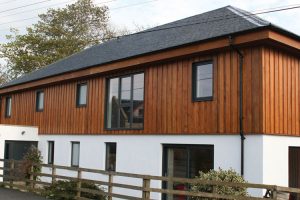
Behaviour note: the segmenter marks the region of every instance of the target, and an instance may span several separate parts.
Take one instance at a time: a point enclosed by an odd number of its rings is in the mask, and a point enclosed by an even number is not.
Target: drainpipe
[[[236,51],[239,56],[239,96],[239,131],[241,142],[241,175],[244,176],[244,140],[246,139],[244,134],[243,121],[243,61],[244,57],[241,51],[235,46],[234,46],[232,37],[230,35],[229,38],[229,44],[232,50]]]

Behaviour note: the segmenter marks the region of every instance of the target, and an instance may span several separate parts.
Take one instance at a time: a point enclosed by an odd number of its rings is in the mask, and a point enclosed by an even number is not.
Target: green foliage
[[[220,169],[218,171],[214,170],[210,170],[208,173],[199,172],[199,176],[195,177],[198,178],[202,180],[208,180],[224,182],[242,183],[246,183],[242,176],[241,176],[236,172],[232,169],[228,170],[224,170]],[[242,187],[238,187],[220,186],[215,186],[215,191],[217,194],[228,195],[247,196],[247,189]],[[214,188],[210,185],[193,184],[191,187],[191,191],[198,192],[198,191],[212,193],[213,189]],[[191,199],[198,200],[209,200],[209,198],[198,197],[194,197]]]
[[[28,179],[30,178],[30,175],[32,164],[37,164],[33,166],[33,172],[36,173],[40,173],[41,171],[42,157],[41,153],[36,146],[32,145],[28,150],[26,154],[24,156],[22,160],[22,168],[21,168],[23,171],[24,177]],[[34,176],[34,180],[37,180],[37,178],[38,177]]]
[[[45,191],[42,195],[46,197],[46,198],[60,200],[71,200],[75,199],[76,195],[76,191],[77,183],[76,181],[64,181],[60,180],[47,187],[45,187]],[[86,198],[91,199],[102,200],[106,200],[106,196],[102,195],[98,195],[87,193],[82,192],[80,196]],[[97,185],[83,182],[81,186],[83,188],[99,191],[104,191],[103,189],[98,186]]]
[[[4,44],[0,45],[0,58],[5,58],[7,71],[11,78],[15,78],[25,73],[28,73],[73,54],[93,45],[98,44],[113,37],[115,34],[115,30],[113,30],[109,24],[109,16],[108,7],[104,6],[99,7],[94,4],[92,0],[78,0],[74,4],[68,5],[64,8],[50,9],[44,14],[39,15],[39,21],[27,29],[27,33],[23,35],[19,33],[16,29],[11,29],[11,35],[7,35],[8,42]]]

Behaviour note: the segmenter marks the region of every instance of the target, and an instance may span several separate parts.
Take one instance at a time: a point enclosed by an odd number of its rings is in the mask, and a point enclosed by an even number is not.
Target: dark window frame
[[[71,141],[71,167],[79,167],[80,159],[80,142],[76,141]],[[73,144],[79,144],[78,160],[78,165],[74,165],[73,162]]]
[[[55,146],[55,142],[53,141],[48,141],[48,164],[54,164],[54,158]],[[50,154],[50,143],[52,146],[51,153],[51,157],[49,156]]]
[[[10,118],[12,114],[12,97],[10,96],[6,96],[5,99],[5,110],[4,115],[5,113],[5,118]],[[8,107],[7,102],[8,104],[8,99],[10,99],[10,113],[8,113]]]
[[[117,149],[117,143],[115,142],[106,142],[105,145],[105,170],[108,171],[116,171],[116,165]],[[109,168],[108,163],[109,165],[108,156],[108,152],[109,154],[108,149],[109,145],[115,145],[116,153],[115,162],[115,166],[113,170],[109,170]]]
[[[37,90],[36,93],[36,112],[43,112],[44,110],[45,95],[44,91],[42,90]],[[40,100],[39,98],[39,94],[40,94],[43,93],[44,94],[43,101],[43,107],[41,110],[38,106]]]
[[[192,65],[192,101],[194,102],[209,101],[213,101],[214,93],[214,64],[213,60],[208,60],[204,61],[194,62]],[[205,65],[207,64],[211,64],[212,66],[212,96],[201,97],[197,97],[197,67],[200,65]]]
[[[110,131],[117,130],[144,130],[144,120],[143,123],[143,127],[141,128],[134,128],[130,127],[128,128],[124,127],[120,127],[120,123],[118,120],[119,127],[117,128],[108,128],[107,119],[108,105],[109,91],[110,93],[109,87],[110,89],[110,84],[109,80],[112,79],[117,78],[119,79],[118,86],[118,92],[119,98],[120,100],[121,92],[121,80],[122,78],[131,77],[131,104],[133,104],[133,99],[132,101],[133,95],[133,79],[134,75],[140,74],[144,74],[144,83],[143,96],[143,100],[145,103],[145,71],[143,70],[139,71],[137,71],[120,74],[108,76],[106,78],[105,84],[106,82],[105,89],[105,106],[104,121],[105,127],[104,125],[104,130]],[[133,120],[133,116],[131,114],[130,120],[130,124],[132,124]],[[145,105],[144,103],[143,116],[144,116],[145,112]],[[131,111],[133,114],[133,106],[131,106]]]
[[[78,108],[82,107],[86,107],[88,102],[88,83],[86,82],[79,82],[81,83],[77,83],[76,88],[76,107]],[[80,101],[80,87],[84,85],[86,85],[86,103],[84,104],[82,104],[78,101]]]

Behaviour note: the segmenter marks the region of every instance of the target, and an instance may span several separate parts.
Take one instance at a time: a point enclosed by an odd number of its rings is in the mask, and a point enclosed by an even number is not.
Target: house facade
[[[300,187],[299,167],[300,143],[300,87],[300,37],[238,8],[229,6],[123,37],[92,47],[4,85],[0,88],[1,102],[1,110],[0,123],[12,126],[38,126],[38,147],[42,152],[45,163],[111,170],[134,173],[181,177],[194,177],[201,171],[207,171],[211,169],[233,169],[240,173],[250,182],[296,187]],[[157,187],[182,187],[179,185],[164,185],[153,183]],[[262,195],[262,191],[252,191],[253,194]]]

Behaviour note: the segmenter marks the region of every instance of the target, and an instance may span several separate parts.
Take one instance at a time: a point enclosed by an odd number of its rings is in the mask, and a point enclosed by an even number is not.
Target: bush
[[[202,172],[199,172],[199,176],[195,177],[198,178],[202,180],[210,180],[224,182],[242,183],[246,183],[242,176],[241,176],[236,172],[232,169],[228,170],[224,170],[220,169],[218,171],[214,170],[210,170],[210,171],[206,173]],[[215,186],[215,193],[225,195],[245,196],[249,195],[247,193],[247,189],[245,188],[239,187],[219,186]],[[198,192],[205,192],[212,193],[213,189],[214,188],[210,185],[192,184],[191,187],[191,191]],[[198,197],[194,197],[191,199],[198,200],[208,200],[211,198]]]
[[[77,182],[75,181],[65,181],[59,180],[49,186],[44,188],[45,192],[44,191],[42,195],[46,197],[46,198],[60,200],[71,200],[75,199],[77,192],[76,190],[77,186]],[[102,195],[81,192],[81,197],[98,200],[106,200],[106,196]],[[81,186],[83,188],[99,191],[104,191],[103,189],[98,186],[94,184],[88,183],[83,182]]]
[[[33,172],[36,173],[40,173],[41,171],[42,157],[41,153],[36,146],[32,145],[28,150],[24,156],[23,155],[22,163],[21,161],[23,173],[26,179],[29,179],[30,177],[30,175],[32,164],[38,164],[34,166],[33,167]],[[34,180],[37,180],[37,176],[33,176]]]

